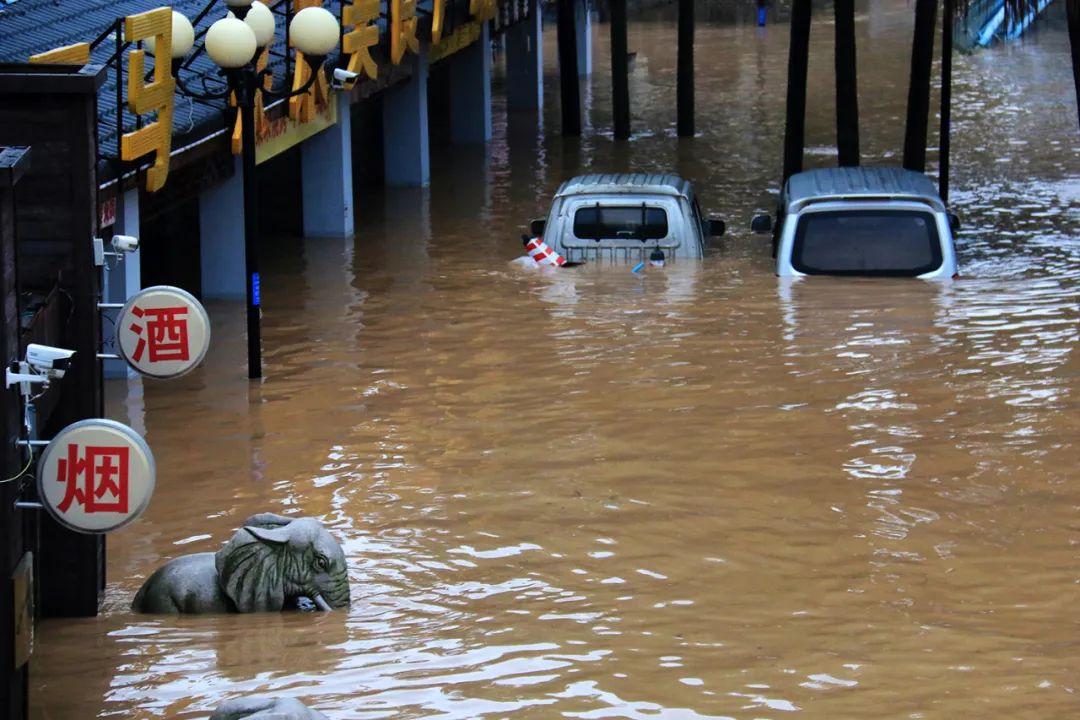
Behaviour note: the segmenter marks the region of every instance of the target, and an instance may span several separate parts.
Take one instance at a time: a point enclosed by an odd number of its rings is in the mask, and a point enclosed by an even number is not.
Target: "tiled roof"
[[[23,63],[32,55],[75,43],[90,42],[105,33],[118,18],[161,7],[161,3],[148,0],[18,0],[16,4],[0,5],[0,62]],[[177,93],[174,109],[172,146],[175,150],[222,129],[225,123],[224,102],[191,100]],[[98,115],[99,155],[103,158],[115,158],[117,154],[117,78],[114,64],[99,94]],[[196,90],[216,90],[222,86],[216,67],[202,52],[180,76],[186,84]],[[209,4],[204,0],[175,0],[170,7],[193,20]],[[91,63],[103,65],[111,59],[116,49],[115,37],[109,37],[91,52]],[[197,35],[223,16],[228,8],[220,1],[195,27]],[[280,14],[277,18],[278,32],[270,51],[284,53],[284,19]],[[123,133],[136,130],[136,117],[125,109],[123,113]],[[278,81],[282,82],[284,59],[272,56],[270,64]],[[111,162],[103,161],[100,167],[99,180],[115,176]],[[127,63],[125,58],[121,95],[126,103]],[[326,7],[336,13],[338,2],[326,2]],[[148,54],[146,66],[148,72],[153,66],[153,60]],[[153,120],[153,116],[143,116],[144,124]]]
[[[8,4],[0,0],[0,63],[26,63],[31,55],[82,42],[90,42],[106,33],[117,19],[163,6],[160,0],[21,0]],[[178,92],[175,100],[172,143],[173,152],[225,128],[225,106],[222,101],[201,101],[189,99]],[[117,73],[113,64],[98,97],[99,170],[99,181],[115,177],[115,169],[108,159],[117,157]],[[202,52],[180,76],[186,85],[197,91],[217,90],[222,87],[217,68]],[[210,4],[215,5],[206,16],[195,25],[197,50],[201,45],[198,35],[226,13],[224,0],[174,0],[170,7],[193,20]],[[270,3],[276,14],[277,34],[271,49],[270,67],[274,69],[276,81],[284,86],[285,19],[276,12],[285,8],[282,0]],[[526,0],[500,0],[499,16],[495,23],[497,29],[524,18],[527,11]],[[445,33],[468,18],[469,0],[447,0]],[[108,37],[91,53],[91,64],[105,65],[116,51],[115,37]],[[433,0],[417,0],[422,38],[429,26]],[[388,45],[387,31],[388,0],[380,0],[380,46]],[[122,117],[122,133],[136,130],[136,117],[125,110]],[[340,0],[323,0],[323,5],[337,16],[340,12]],[[126,65],[124,61],[125,77],[120,91],[126,105]],[[153,68],[153,58],[147,55],[146,70]],[[143,116],[142,123],[152,122],[153,116]],[[334,62],[338,56],[336,51],[329,61]],[[385,52],[374,51],[380,58]]]

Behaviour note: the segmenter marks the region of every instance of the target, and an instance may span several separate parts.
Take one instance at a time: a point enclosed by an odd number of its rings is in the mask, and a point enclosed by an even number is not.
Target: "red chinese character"
[[[133,323],[130,328],[139,338],[133,357],[133,361],[140,362],[147,345],[149,346],[149,362],[168,361],[189,361],[189,351],[187,319],[188,307],[177,307],[144,309],[134,306],[131,313],[139,318],[147,317],[146,325],[147,337],[143,336],[143,326]]]
[[[59,460],[57,481],[66,483],[65,496],[57,508],[62,512],[66,512],[73,501],[83,506],[87,513],[102,512],[115,512],[126,513],[128,509],[128,483],[129,447],[86,446],[84,459],[78,457],[79,445],[68,444],[68,458]],[[100,502],[107,493],[112,497],[112,501]],[[79,481],[81,475],[82,479],[81,488]]]

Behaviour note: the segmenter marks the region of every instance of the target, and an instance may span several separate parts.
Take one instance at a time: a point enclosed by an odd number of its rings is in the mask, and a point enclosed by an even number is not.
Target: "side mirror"
[[[724,221],[720,219],[711,218],[707,220],[707,231],[709,236],[716,237],[724,235],[726,229],[726,225]]]
[[[546,227],[546,219],[536,219],[530,222],[530,232],[533,237],[538,237],[542,236]]]
[[[752,232],[759,234],[771,233],[773,227],[772,217],[767,214],[762,215],[758,215],[753,218],[751,225]]]
[[[959,217],[954,213],[949,212],[947,216],[948,216],[951,231],[955,233],[959,231],[961,227],[961,223]]]

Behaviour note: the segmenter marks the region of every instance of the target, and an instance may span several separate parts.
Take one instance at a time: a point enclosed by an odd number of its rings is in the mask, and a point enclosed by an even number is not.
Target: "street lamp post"
[[[179,75],[180,61],[193,45],[194,34],[189,21],[178,12],[173,15],[173,73],[181,94],[201,100],[221,100],[234,93],[241,122],[241,155],[242,159],[246,297],[247,309],[248,377],[254,379],[262,377],[261,347],[258,202],[256,176],[255,103],[257,91],[272,99],[283,99],[307,93],[317,79],[327,54],[337,46],[340,35],[340,24],[330,12],[320,7],[306,7],[294,15],[289,25],[289,43],[302,53],[311,70],[310,76],[302,87],[288,92],[276,92],[261,86],[269,70],[259,70],[257,64],[260,56],[273,39],[275,31],[274,16],[266,5],[252,0],[226,0],[231,15],[213,23],[207,31],[204,44],[207,53],[225,78],[227,87],[221,92],[198,92],[186,87]]]

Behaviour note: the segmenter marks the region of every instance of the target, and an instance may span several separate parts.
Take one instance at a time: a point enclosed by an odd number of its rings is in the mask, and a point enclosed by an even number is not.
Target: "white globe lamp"
[[[219,20],[212,24],[207,32],[205,40],[205,48],[212,61],[220,67],[227,69],[239,68],[250,62],[255,55],[257,44],[255,32],[244,22],[234,17]]]
[[[171,55],[172,59],[179,59],[186,55],[194,45],[194,30],[189,20],[180,12],[172,11],[172,36]],[[151,53],[156,55],[156,40],[152,37],[144,40],[144,45]]]
[[[270,44],[274,37],[276,28],[274,15],[268,7],[261,2],[253,2],[244,18],[244,22],[249,25],[255,34],[257,47],[262,48]]]
[[[289,26],[289,34],[291,44],[306,55],[316,57],[325,56],[337,46],[339,40],[340,26],[333,14],[321,7],[309,7],[301,10],[295,14]]]

